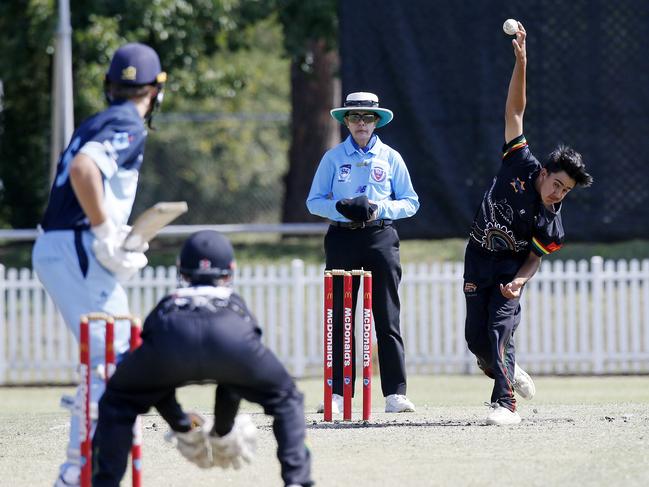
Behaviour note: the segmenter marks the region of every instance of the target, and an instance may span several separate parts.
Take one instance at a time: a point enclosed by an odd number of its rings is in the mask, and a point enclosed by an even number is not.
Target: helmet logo
[[[136,79],[137,75],[137,69],[133,66],[129,66],[122,70],[121,80],[130,80],[132,81]]]
[[[211,267],[211,261],[208,259],[201,259],[198,264],[199,269],[204,270],[210,269]]]

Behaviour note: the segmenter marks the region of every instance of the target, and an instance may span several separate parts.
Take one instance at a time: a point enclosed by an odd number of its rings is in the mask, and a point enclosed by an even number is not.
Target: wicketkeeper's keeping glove
[[[206,424],[205,419],[196,413],[190,413],[192,421],[192,429],[187,432],[180,432],[170,431],[165,437],[168,441],[172,442],[183,456],[188,460],[201,468],[209,468],[213,466],[213,461],[211,451],[211,447],[207,435],[207,431],[210,426]]]
[[[241,414],[236,417],[234,425],[231,431],[222,437],[217,436],[212,433],[208,436],[212,449],[213,465],[226,469],[231,466],[237,470],[241,468],[243,464],[242,462],[251,463],[256,451],[257,444],[256,439],[257,429],[249,415]]]

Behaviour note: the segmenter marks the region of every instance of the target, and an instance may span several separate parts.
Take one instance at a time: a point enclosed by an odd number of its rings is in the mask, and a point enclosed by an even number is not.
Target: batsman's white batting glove
[[[141,237],[137,235],[133,239],[133,235],[130,240],[129,238],[129,243],[128,247],[125,245],[126,239],[129,235],[132,229],[131,225],[127,225],[123,224],[119,230],[119,238],[121,241],[121,247],[126,251],[141,253],[145,253],[149,249],[149,245],[146,241],[142,241]]]
[[[187,432],[181,432],[169,431],[164,438],[174,444],[182,456],[199,467],[204,469],[213,467],[213,462],[210,443],[207,437],[207,430],[210,425],[206,425],[205,419],[196,413],[191,413],[192,421],[192,429]]]
[[[92,245],[95,256],[102,266],[115,275],[118,280],[123,281],[128,280],[147,264],[148,260],[143,252],[149,247],[138,249],[142,251],[127,251],[122,248],[122,244],[131,227],[124,226],[119,230],[110,219],[106,219],[102,224],[91,227],[91,230],[96,237]]]
[[[256,439],[257,429],[249,415],[244,414],[236,416],[234,425],[231,431],[225,435],[220,437],[210,433],[209,440],[211,444],[213,461],[213,465],[226,469],[231,466],[236,470],[240,469],[244,462],[251,463],[256,451],[257,445]]]

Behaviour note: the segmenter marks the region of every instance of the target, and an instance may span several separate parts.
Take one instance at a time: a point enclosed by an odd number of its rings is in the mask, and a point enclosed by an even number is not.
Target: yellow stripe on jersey
[[[525,138],[523,137],[519,142],[510,147],[505,151],[503,155],[503,159],[507,157],[510,154],[528,145],[528,144]]]
[[[543,254],[547,255],[560,249],[561,245],[553,242],[545,246],[535,237],[533,237],[532,242],[533,246]]]
[[[544,255],[548,255],[550,252],[544,248],[542,244],[535,238],[533,236],[532,241],[532,243],[536,249]]]

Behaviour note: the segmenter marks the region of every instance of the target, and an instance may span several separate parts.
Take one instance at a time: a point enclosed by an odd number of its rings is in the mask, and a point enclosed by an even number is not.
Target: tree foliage
[[[228,223],[278,221],[282,190],[278,185],[285,170],[288,146],[287,118],[289,109],[288,61],[282,57],[281,32],[278,26],[272,22],[264,21],[251,28],[249,34],[265,46],[266,50],[242,50],[220,54],[218,58],[202,61],[213,66],[223,65],[231,80],[228,84],[235,93],[207,98],[201,101],[200,112],[193,111],[186,97],[173,93],[174,105],[180,104],[188,109],[184,117],[164,111],[155,123],[159,127],[149,138],[136,210],[146,207],[158,200],[188,200],[190,211],[182,221],[186,223]],[[203,122],[194,121],[200,114],[206,114],[210,120]],[[271,119],[265,121],[263,114]]]
[[[338,30],[337,0],[279,0],[279,17],[284,29],[284,43],[287,53],[294,60],[299,62],[302,69],[308,71],[312,58],[312,41],[324,41],[326,51],[336,50],[338,44],[337,40]]]
[[[16,227],[32,226],[40,217],[43,202],[47,196],[48,164],[48,132],[50,121],[50,107],[49,84],[51,65],[51,38],[54,27],[51,2],[44,0],[33,0],[20,2],[0,2],[0,43],[4,52],[0,58],[0,76],[3,82],[4,95],[0,134],[0,224],[9,224]]]
[[[196,223],[218,223],[224,221],[278,220],[282,197],[281,178],[287,169],[289,131],[291,62],[308,74],[311,57],[308,39],[315,37],[334,43],[335,0],[152,0],[146,3],[129,0],[70,0],[73,56],[75,124],[105,106],[102,90],[103,78],[113,51],[125,42],[140,41],[155,47],[169,76],[162,115],[158,117],[158,130],[150,135],[136,205],[141,208],[160,199],[189,199],[191,209],[186,221]],[[51,66],[56,27],[56,0],[15,0],[0,3],[0,40],[5,51],[0,59],[0,74],[5,90],[4,109],[0,123],[0,224],[32,228],[42,216],[48,192]],[[207,113],[215,120],[207,123],[196,122]],[[185,114],[181,122],[171,114]]]
[[[300,222],[320,219],[308,213],[305,202],[316,167],[323,153],[338,141],[340,126],[329,116],[329,110],[338,100],[340,91],[337,76],[339,64],[337,45],[338,23],[335,0],[311,0],[304,2],[297,0],[283,0],[279,15],[284,29],[284,41],[286,50],[291,58],[291,94],[292,116],[289,156],[289,166],[284,182],[285,191],[282,210],[282,222]]]

